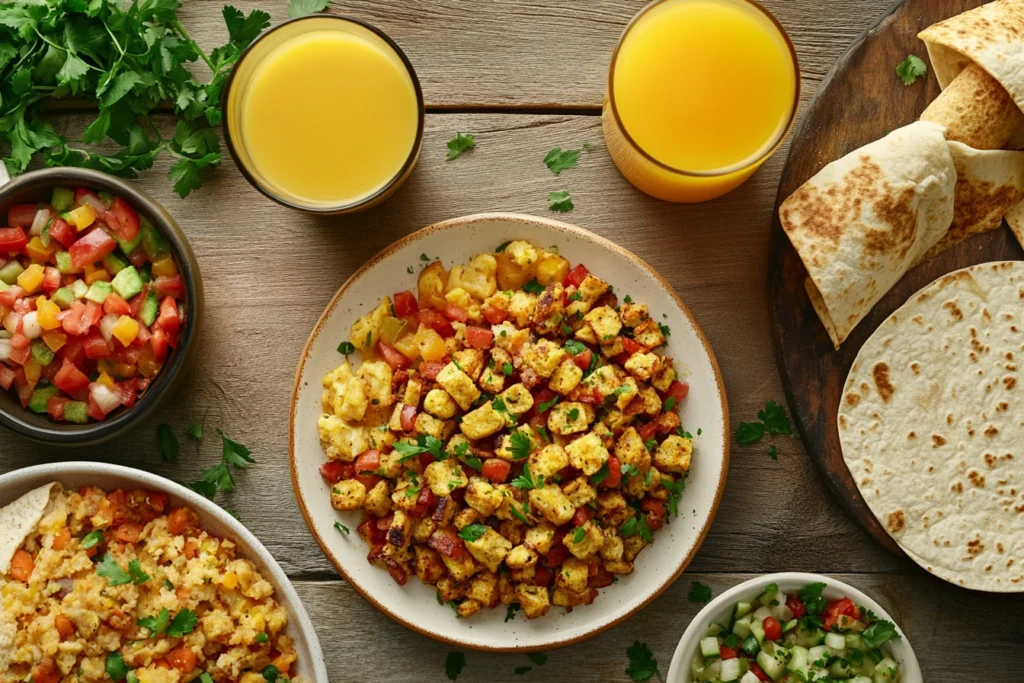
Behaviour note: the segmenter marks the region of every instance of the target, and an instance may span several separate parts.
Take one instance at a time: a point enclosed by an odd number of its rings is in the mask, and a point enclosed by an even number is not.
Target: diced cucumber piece
[[[13,336],[13,334],[5,329],[1,328],[0,329],[0,339],[11,339]]]
[[[830,632],[825,635],[824,642],[827,647],[834,650],[844,650],[846,646],[846,639],[844,635],[838,633]]]
[[[76,298],[73,289],[69,287],[62,287],[55,292],[51,298],[51,301],[59,306],[63,310],[70,308],[71,304]]]
[[[111,283],[113,288],[122,299],[128,300],[141,292],[144,284],[138,272],[134,267],[130,265],[118,272]]]
[[[147,261],[139,270],[139,274],[144,283],[148,283],[152,281],[153,278],[152,273],[152,264]]]
[[[873,683],[872,678],[865,676],[860,676],[858,675],[851,679],[849,683]]]
[[[875,671],[873,675],[873,683],[890,683],[899,677],[899,666],[892,658],[886,657],[876,664]]]
[[[142,247],[151,261],[159,260],[159,257],[170,253],[170,245],[166,238],[144,217],[140,217],[141,228],[140,233],[142,240]]]
[[[9,262],[0,269],[0,281],[1,281],[8,285],[12,285],[16,283],[17,278],[24,270],[24,269],[17,260]]]
[[[111,273],[116,275],[131,265],[126,258],[115,252],[112,252],[104,257],[104,264],[106,269]]]
[[[799,620],[795,619],[791,619],[783,625],[783,632],[787,633],[791,631],[797,627]]]
[[[111,234],[117,242],[122,252],[127,255],[131,254],[142,244],[142,232],[140,231],[133,240],[129,241],[124,240],[118,234]]]
[[[740,679],[740,683],[760,683],[760,680],[757,675],[750,671],[749,671],[743,675],[744,676]]]
[[[59,187],[55,187],[52,192],[51,200],[51,204],[59,214],[70,210],[74,204],[74,192],[71,188]]]
[[[752,634],[756,639],[759,644],[764,644],[765,632],[761,622],[757,620],[752,620],[750,624],[750,630]]]
[[[158,315],[159,304],[157,298],[152,291],[147,293],[140,310],[140,318],[147,327],[151,326],[156,319]],[[715,624],[711,625],[722,629],[721,625]],[[717,633],[709,633],[706,635],[717,635]]]
[[[741,649],[748,654],[752,656],[756,655],[760,648],[760,644],[755,637],[749,636],[741,643]]]
[[[738,619],[751,612],[752,607],[751,603],[747,602],[740,601],[736,603],[734,611],[734,619]]]
[[[716,623],[711,623],[708,627],[705,633],[705,637],[716,636],[723,632],[725,629],[720,625]],[[143,309],[145,309],[145,303],[149,301],[149,297],[152,293],[148,293],[146,302],[144,302]],[[150,322],[146,322],[144,321],[147,326],[153,324]],[[155,296],[153,296],[154,302],[155,300]],[[140,315],[141,317],[141,310]]]
[[[76,280],[72,285],[72,290],[76,299],[84,298],[88,291],[89,287],[84,281],[85,280]]]
[[[864,631],[867,627],[865,623],[847,615],[839,615],[837,622],[838,629],[845,632],[847,631],[860,632]]]
[[[761,606],[753,612],[752,617],[752,622],[755,621],[761,624],[766,617],[772,616],[770,608],[763,606]]]
[[[773,583],[765,587],[765,592],[761,594],[758,599],[759,605],[770,607],[778,603],[778,585]]]
[[[736,620],[733,625],[732,632],[742,639],[751,636],[751,617],[748,615]]]
[[[716,658],[720,657],[720,649],[717,637],[713,636],[702,638],[700,642],[700,648],[702,655],[706,658]]]
[[[784,624],[793,619],[793,613],[786,604],[778,604],[771,607],[771,616],[777,620],[780,624]]]
[[[31,350],[32,356],[40,365],[45,366],[50,364],[54,358],[54,352],[40,339],[36,339],[31,344]]]
[[[89,288],[85,296],[86,299],[102,305],[113,290],[112,284],[104,281],[95,281]]]
[[[807,630],[802,626],[798,625],[796,632],[797,640],[797,644],[809,648],[820,645],[824,640],[825,633],[821,629]]]
[[[734,658],[722,661],[721,669],[719,675],[720,680],[724,682],[729,682],[736,681],[740,678],[741,672],[741,660],[737,658]]]
[[[809,663],[808,657],[809,651],[801,646],[794,646],[791,650],[791,656],[785,667],[788,671],[801,674],[805,681],[808,675]]]
[[[77,269],[73,266],[72,257],[68,251],[59,251],[55,253],[55,258],[58,270],[62,274],[76,274],[81,272],[81,269]]]
[[[849,633],[845,635],[845,645],[846,649],[866,650],[865,644],[862,636],[855,633]]]
[[[78,424],[86,424],[88,421],[88,407],[87,403],[78,401],[70,401],[65,405],[64,418],[66,421]]]
[[[809,649],[808,659],[810,664],[814,666],[816,662],[822,661],[826,661],[829,655],[827,646],[819,645]]]
[[[837,658],[829,665],[829,674],[832,678],[841,679],[846,679],[851,678],[854,674],[849,662],[842,658]]]
[[[50,385],[43,385],[36,387],[30,396],[28,407],[31,411],[41,414],[46,412],[49,399],[59,395],[60,391],[56,386]]]
[[[763,649],[756,657],[756,661],[763,671],[773,680],[779,680],[784,673],[784,666],[776,659],[770,655]]]
[[[40,240],[41,244],[45,247],[49,247],[52,240],[50,234],[50,228],[54,219],[51,218],[44,227],[40,234]]]

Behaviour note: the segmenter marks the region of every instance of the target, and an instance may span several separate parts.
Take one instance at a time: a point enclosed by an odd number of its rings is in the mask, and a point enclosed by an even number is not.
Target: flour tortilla
[[[946,127],[947,140],[960,142],[977,149],[988,150],[1001,149],[1008,145],[1015,133],[1024,123],[1024,114],[1003,86],[978,65],[971,62],[921,114],[920,119],[937,123]]]
[[[15,553],[29,535],[38,525],[54,494],[63,490],[59,483],[50,483],[27,493],[8,505],[0,509],[0,576],[9,572],[11,561]]]
[[[913,560],[937,576],[967,588],[999,592],[1024,592],[1024,376],[1020,370],[1024,355],[1024,262],[986,263],[950,273],[924,288],[882,323],[860,351],[847,379],[837,418],[843,457],[860,491],[876,518]]]
[[[927,122],[914,122],[827,165],[782,203],[780,210],[781,223],[808,271],[807,291],[836,349],[894,283],[945,234],[952,222],[956,170],[941,126]]]

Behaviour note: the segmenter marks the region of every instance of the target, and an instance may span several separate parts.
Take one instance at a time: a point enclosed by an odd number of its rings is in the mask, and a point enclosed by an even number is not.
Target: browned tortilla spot
[[[985,547],[979,538],[968,540],[967,545],[967,552],[971,557],[975,557],[983,552]]]
[[[984,431],[984,436],[991,438],[999,434],[998,428],[993,425],[987,425]]]
[[[946,439],[942,436],[938,434],[932,434],[933,447],[939,447],[947,443]]]
[[[894,386],[890,383],[889,367],[885,362],[879,362],[872,369],[873,378],[879,395],[885,403],[889,402],[894,392]]]
[[[890,532],[894,534],[901,532],[904,528],[906,522],[904,513],[901,509],[891,513],[889,513],[887,521],[887,527]]]
[[[1016,376],[1008,375],[1002,378],[1002,382],[1006,390],[1011,390],[1015,387],[1016,383]]]
[[[955,301],[948,301],[943,304],[943,308],[949,310],[953,319],[959,321],[963,319],[963,312]],[[972,334],[974,331],[972,327]]]
[[[853,392],[850,392],[846,394],[844,401],[849,407],[854,407],[858,405],[860,401],[860,395]]]
[[[957,493],[958,494],[962,493],[963,489],[962,483],[960,482],[956,482],[951,486],[951,490]]]
[[[984,488],[985,484],[985,477],[975,470],[971,469],[973,470],[968,471],[967,476],[970,482],[975,486],[979,488]]]

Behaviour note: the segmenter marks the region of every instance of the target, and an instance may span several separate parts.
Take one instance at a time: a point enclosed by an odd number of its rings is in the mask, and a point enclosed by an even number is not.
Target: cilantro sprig
[[[737,428],[735,438],[740,445],[748,446],[758,443],[767,435],[773,438],[780,435],[792,436],[793,432],[791,424],[784,408],[773,400],[769,400],[765,407],[757,412],[758,422],[741,422]],[[767,452],[772,460],[777,460],[777,452],[775,444],[768,446]]]
[[[905,86],[913,85],[918,79],[926,76],[927,72],[927,65],[922,59],[910,53],[896,68],[896,73]]]
[[[582,150],[563,150],[559,147],[555,147],[544,157],[544,162],[547,167],[553,174],[558,175],[564,170],[572,169],[576,167]]]
[[[567,190],[549,192],[548,196],[549,210],[555,212],[566,213],[571,212],[574,208],[574,204]]]
[[[475,140],[472,134],[464,134],[457,132],[454,138],[450,139],[447,143],[448,153],[447,151],[446,160],[450,161],[457,158],[467,151],[475,148],[476,144]]]
[[[191,489],[207,498],[212,500],[219,491],[230,494],[234,489],[235,485],[230,466],[237,469],[243,469],[256,462],[248,448],[226,436],[223,431],[217,429],[222,441],[222,458],[221,462],[203,471],[199,480],[187,484]]]
[[[121,567],[112,555],[108,551],[96,566],[97,575],[107,579],[109,586],[114,587],[131,583],[140,585],[152,578],[142,570],[141,562],[136,558],[129,561],[127,571]]]
[[[688,602],[693,603],[703,604],[710,601],[712,596],[711,588],[698,581],[691,581],[691,588],[688,595]]]
[[[636,640],[626,651],[630,663],[625,672],[633,681],[640,682],[648,680],[657,673],[658,678],[662,679],[656,658],[647,644]]]

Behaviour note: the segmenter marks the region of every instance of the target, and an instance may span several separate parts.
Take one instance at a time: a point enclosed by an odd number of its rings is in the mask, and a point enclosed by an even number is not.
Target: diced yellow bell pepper
[[[237,575],[233,572],[226,572],[222,580],[222,586],[228,590],[232,590],[238,586],[239,580]]]
[[[91,225],[96,220],[96,213],[92,206],[84,204],[68,212],[67,217],[68,222],[80,231]]]
[[[42,263],[48,262],[50,258],[57,250],[57,242],[53,241],[49,246],[44,246],[39,236],[34,236],[28,243],[25,248],[26,252],[33,262]]]
[[[151,270],[153,276],[163,276],[170,277],[179,274],[173,257],[169,256],[169,255],[161,259],[153,262],[152,261]]]
[[[118,363],[115,369],[115,376],[123,380],[129,379],[133,377],[138,373],[135,365],[126,363]]]
[[[20,274],[17,278],[17,284],[28,294],[33,294],[41,288],[44,278],[44,269],[41,264],[33,263]]]
[[[84,269],[85,271],[85,280],[86,284],[90,285],[97,281],[111,282],[111,277],[108,271],[104,268],[98,268],[91,264],[87,264]]]
[[[126,347],[132,343],[138,336],[140,328],[139,323],[134,319],[126,315],[122,315],[112,329],[112,334]]]
[[[96,381],[97,383],[102,385],[112,390],[113,390],[115,386],[115,382],[112,376],[105,372],[101,372]]]
[[[151,378],[157,375],[162,366],[155,361],[152,349],[151,344],[147,343],[144,347],[138,359],[137,364],[139,374],[147,378]]]
[[[67,340],[66,334],[58,330],[54,329],[43,332],[42,339],[49,349],[55,353],[66,344]]]
[[[43,330],[54,330],[62,326],[57,317],[61,310],[58,305],[48,300],[43,296],[39,296],[36,301],[36,307],[38,323]]]
[[[34,387],[40,379],[42,366],[36,361],[34,357],[30,357],[25,363],[23,367],[26,379],[29,385]]]

